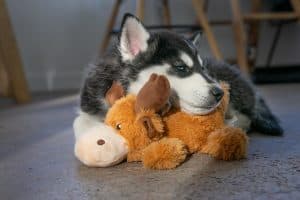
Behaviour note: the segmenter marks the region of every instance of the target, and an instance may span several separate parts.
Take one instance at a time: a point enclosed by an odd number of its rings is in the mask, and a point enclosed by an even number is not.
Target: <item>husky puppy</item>
[[[173,102],[177,102],[184,111],[191,114],[206,114],[213,110],[219,103],[223,96],[223,92],[219,84],[220,81],[225,81],[229,83],[231,87],[230,94],[230,108],[227,115],[231,123],[246,130],[254,130],[265,134],[274,135],[281,135],[283,131],[277,120],[263,100],[256,91],[251,81],[241,74],[238,69],[223,62],[219,62],[212,59],[202,59],[196,47],[199,42],[199,36],[188,39],[173,33],[169,32],[150,33],[136,17],[130,14],[125,14],[122,24],[118,42],[115,47],[115,51],[111,52],[108,57],[93,64],[88,73],[81,91],[81,112],[77,119],[76,125],[80,127],[91,122],[101,121],[105,115],[109,107],[104,97],[106,92],[115,80],[124,87],[127,92],[136,94],[148,79],[152,73],[164,75],[169,79],[172,88],[174,100]]]

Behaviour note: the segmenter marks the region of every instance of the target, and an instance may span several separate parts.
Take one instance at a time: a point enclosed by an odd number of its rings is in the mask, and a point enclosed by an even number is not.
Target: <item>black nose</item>
[[[220,101],[222,98],[224,94],[223,90],[220,88],[215,86],[211,88],[211,92],[216,99],[216,101]]]

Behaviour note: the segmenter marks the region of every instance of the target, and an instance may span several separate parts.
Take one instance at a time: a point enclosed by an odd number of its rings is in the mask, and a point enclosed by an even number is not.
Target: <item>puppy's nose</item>
[[[211,92],[215,98],[217,100],[215,101],[220,101],[222,98],[224,94],[223,90],[220,88],[215,86],[211,88]]]

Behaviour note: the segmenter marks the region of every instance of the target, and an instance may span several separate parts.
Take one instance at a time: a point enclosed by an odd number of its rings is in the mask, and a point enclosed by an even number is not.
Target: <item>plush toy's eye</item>
[[[116,127],[117,130],[120,130],[121,128],[121,124],[117,124]]]

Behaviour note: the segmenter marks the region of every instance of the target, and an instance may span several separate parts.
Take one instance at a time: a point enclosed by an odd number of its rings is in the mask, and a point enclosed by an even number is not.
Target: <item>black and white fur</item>
[[[207,114],[218,105],[223,93],[219,85],[219,81],[225,81],[229,83],[231,88],[230,93],[230,108],[227,115],[229,118],[236,119],[233,123],[237,126],[249,130],[250,128],[263,133],[273,135],[281,135],[283,131],[279,125],[277,119],[271,112],[263,100],[256,92],[251,82],[245,77],[240,72],[237,68],[222,62],[218,62],[212,59],[202,59],[200,56],[196,47],[199,40],[198,35],[189,40],[170,32],[149,33],[138,19],[132,15],[126,14],[123,20],[119,40],[115,50],[105,59],[103,59],[92,65],[86,78],[81,93],[81,113],[77,119],[78,125],[85,123],[90,120],[95,121],[101,121],[109,107],[104,98],[106,92],[110,87],[113,81],[117,81],[121,83],[127,92],[136,94],[148,79],[152,73],[162,74],[167,76],[173,91],[174,102],[178,103],[183,111],[193,114]]]

